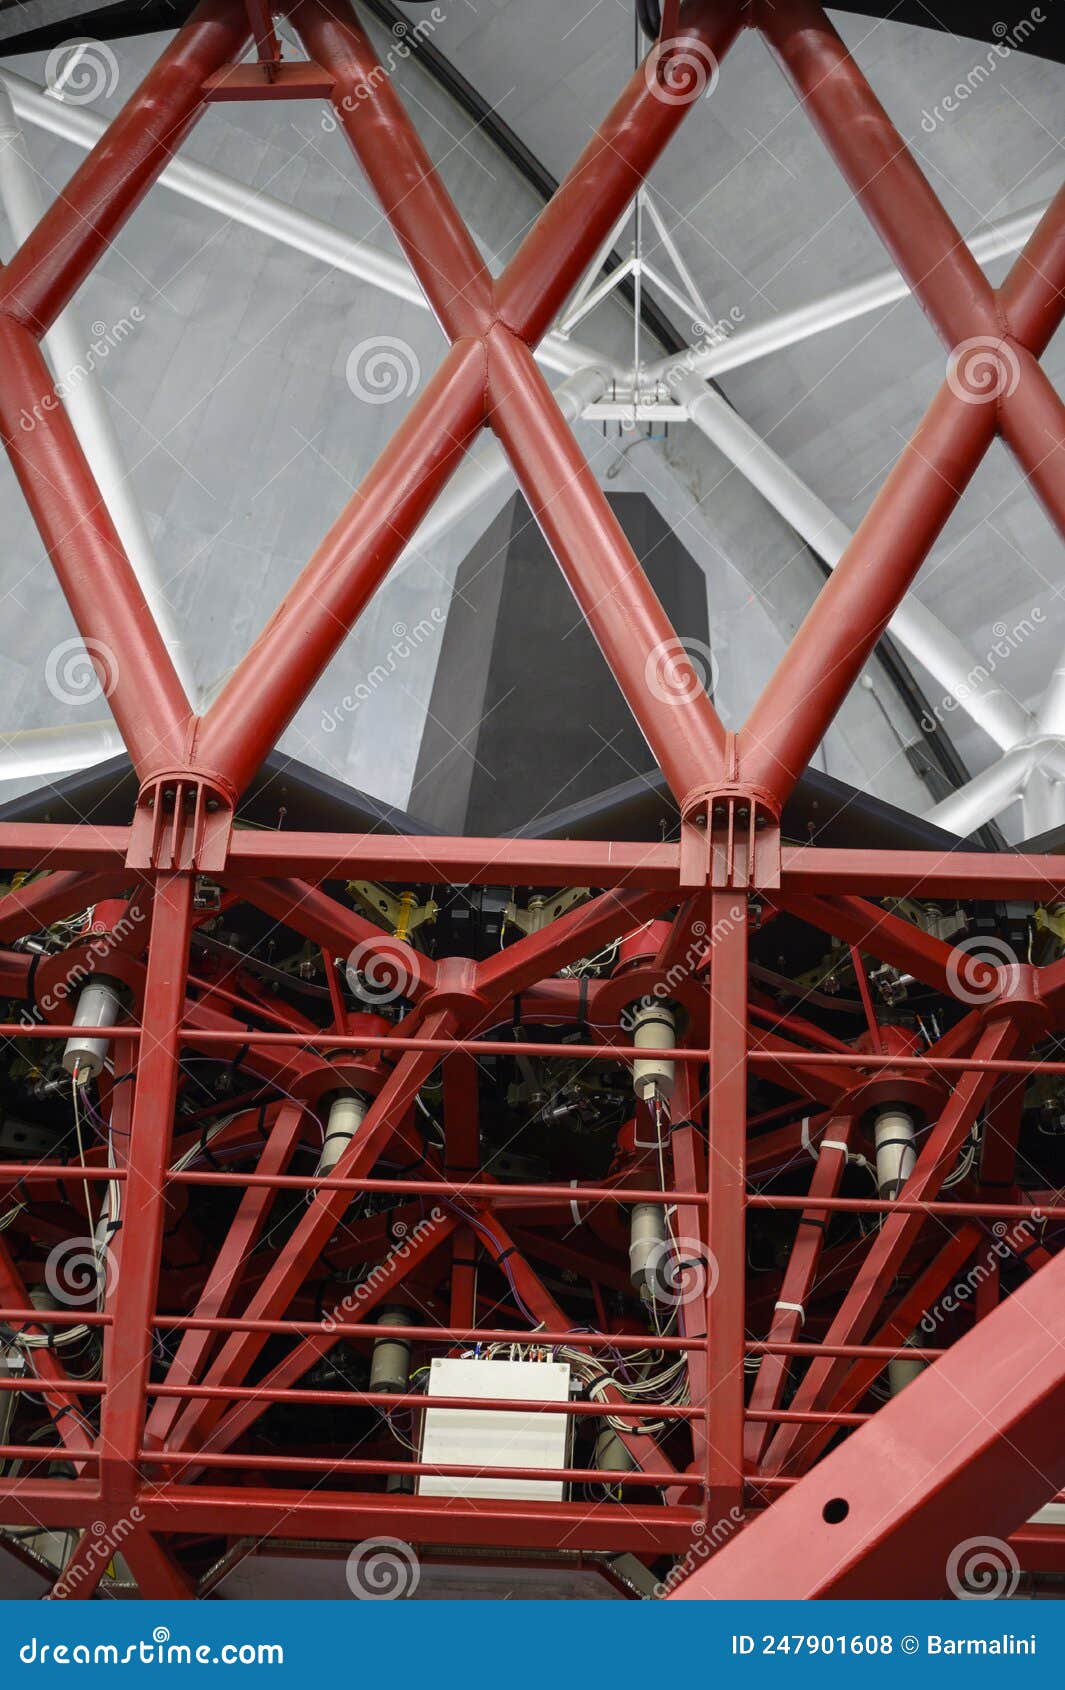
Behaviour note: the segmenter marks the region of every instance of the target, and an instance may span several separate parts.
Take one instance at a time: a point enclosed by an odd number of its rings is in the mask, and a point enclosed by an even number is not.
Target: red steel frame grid
[[[125,1222],[116,1247],[139,1271],[120,1274],[101,1315],[47,1316],[103,1327],[106,1383],[73,1384],[48,1350],[41,1365],[49,1403],[103,1397],[98,1440],[71,1414],[59,1420],[77,1478],[0,1480],[0,1517],[15,1524],[138,1521],[123,1549],[145,1594],[189,1595],[188,1581],[162,1539],[179,1532],[350,1540],[383,1531],[430,1543],[684,1551],[701,1528],[755,1505],[759,1517],[683,1586],[684,1594],[783,1591],[802,1531],[804,1594],[846,1593],[936,1577],[935,1502],[949,1493],[952,1535],[995,1525],[1047,1565],[1062,1547],[1020,1524],[1065,1481],[1053,1428],[1065,1395],[1061,1347],[1032,1338],[1040,1321],[1056,1332],[1064,1263],[1041,1256],[1025,1289],[989,1313],[886,1410],[868,1418],[853,1405],[975,1247],[979,1216],[1021,1217],[1007,1108],[974,1202],[935,1201],[978,1112],[1031,1066],[1027,1051],[1065,1016],[1065,964],[1002,969],[984,1001],[923,1058],[807,1049],[748,1010],[748,907],[752,896],[949,992],[950,948],[867,901],[870,895],[1061,898],[1065,876],[1055,859],[782,848],[779,812],[994,437],[1003,437],[1057,528],[1065,532],[1065,410],[1038,363],[1065,310],[1065,197],[1059,194],[1000,289],[993,290],[815,0],[694,0],[664,9],[668,39],[634,75],[500,278],[492,279],[346,0],[298,0],[287,9],[313,68],[278,67],[269,7],[204,0],[0,276],[0,429],[86,647],[111,652],[110,704],[142,787],[130,828],[3,826],[1,864],[52,872],[0,900],[0,942],[138,883],[151,915],[140,1023],[112,1030],[136,1067],[125,1163],[108,1176],[123,1184]],[[705,1038],[679,1054],[688,1115],[706,1112],[710,1166],[701,1170],[698,1134],[676,1135],[677,1192],[641,1195],[676,1202],[717,1265],[713,1298],[665,1348],[689,1353],[694,1404],[671,1417],[691,1423],[697,1467],[678,1473],[641,1432],[627,1433],[637,1490],[664,1493],[657,1503],[513,1504],[298,1488],[314,1459],[234,1455],[239,1435],[341,1335],[366,1331],[366,1317],[333,1328],[284,1316],[354,1191],[461,1195],[506,1239],[525,1211],[638,1195],[632,1181],[596,1188],[506,1187],[468,1177],[478,1158],[456,1124],[471,1099],[470,1051],[513,1050],[478,1037],[519,992],[552,1021],[579,1017],[559,968],[680,904],[674,931],[644,972],[660,980],[702,911],[710,937]],[[697,685],[666,705],[644,686],[646,658],[674,634],[531,356],[689,107],[671,79],[720,61],[743,26],[761,29],[840,168],[949,350],[978,338],[1017,372],[993,403],[973,403],[945,381],[740,733],[730,735]],[[439,369],[213,706],[193,715],[37,346],[213,97],[276,97],[328,85],[339,121],[451,345]],[[678,846],[233,833],[233,807],[482,427],[493,429],[682,811]],[[317,888],[327,877],[601,888],[594,900],[484,962],[411,956],[413,1010],[393,1034],[355,1029],[338,1000],[336,1030],[249,1031],[232,992],[187,996],[194,876],[200,871],[333,953],[393,941]],[[794,1313],[779,1309],[765,1342],[746,1339],[745,1208],[789,1199],[748,1197],[747,1074],[767,1070],[825,1112],[819,1136],[844,1140],[867,1105],[911,1085],[935,1101],[935,1120],[901,1200],[893,1202],[789,1410],[780,1405],[789,1361],[803,1354]],[[310,1103],[346,1060],[378,1065],[379,1087],[364,1124],[239,1315],[231,1314],[241,1248],[285,1183],[300,1106],[276,1111],[257,1175],[168,1174],[180,1050],[242,1047],[259,1075],[286,1075]],[[193,1316],[157,1314],[165,1185],[241,1185],[239,1213]],[[443,1056],[448,1165],[419,1181],[372,1181],[374,1162]],[[925,1464],[911,1489],[830,1527],[821,1519],[825,1485],[859,1492],[887,1438],[910,1438]],[[888,1320],[883,1299],[929,1214],[960,1223]],[[820,1152],[808,1197],[789,1200],[807,1217],[890,1206],[838,1197],[842,1156]],[[546,1342],[566,1336],[566,1318],[518,1250],[513,1257]],[[785,1300],[801,1303],[817,1269],[819,1232],[793,1246]],[[430,1342],[466,1335],[475,1313],[456,1267],[450,1325],[416,1329]],[[0,1245],[0,1320],[26,1319],[26,1291]],[[153,1325],[183,1333],[166,1382],[149,1379]],[[260,1386],[244,1383],[268,1335],[300,1339]],[[202,1480],[249,1466],[290,1476],[293,1489]],[[3,952],[0,975],[10,996],[28,990],[26,957]],[[55,1181],[56,1168],[0,1165],[0,1183]],[[625,1061],[615,1004],[605,1013],[602,1052]],[[743,1356],[770,1357],[745,1410]],[[1031,1369],[1003,1385],[1001,1356],[1032,1351]],[[388,1462],[324,1463],[324,1474],[380,1474]],[[959,1391],[981,1427],[957,1443]],[[828,1437],[844,1424],[858,1428],[837,1452],[818,1462]],[[378,1393],[318,1393],[333,1401],[389,1403]],[[253,36],[261,61],[246,74],[234,68]],[[11,1027],[3,1035],[56,1036],[57,1027]],[[92,1589],[86,1531],[75,1555]],[[572,1045],[542,1043],[528,1052],[571,1056]],[[29,435],[17,427],[24,410],[46,419]],[[709,1096],[700,1100],[694,1076],[709,1061]]]

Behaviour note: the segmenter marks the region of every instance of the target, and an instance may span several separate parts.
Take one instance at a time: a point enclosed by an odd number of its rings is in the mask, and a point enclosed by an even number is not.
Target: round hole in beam
[[[823,1507],[822,1516],[825,1522],[829,1524],[837,1524],[845,1520],[849,1513],[849,1504],[845,1499],[837,1497],[829,1500]]]

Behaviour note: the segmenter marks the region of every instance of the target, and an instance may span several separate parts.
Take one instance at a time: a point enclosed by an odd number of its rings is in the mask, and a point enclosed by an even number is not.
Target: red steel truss
[[[356,1541],[383,1534],[420,1545],[623,1551],[653,1558],[707,1546],[680,1595],[940,1594],[946,1549],[979,1531],[1009,1536],[1024,1565],[1065,1571],[1065,1541],[1025,1521],[1065,1483],[1058,1430],[1065,1393],[1060,1261],[1041,1248],[1024,1256],[1031,1280],[1008,1299],[983,1292],[971,1333],[922,1354],[923,1376],[877,1413],[856,1407],[926,1309],[978,1251],[989,1220],[1012,1229],[1033,1211],[1016,1184],[1017,1077],[1033,1073],[1032,1048],[1065,1023],[1065,963],[989,969],[978,1004],[923,1054],[880,1033],[854,1048],[766,1012],[747,976],[751,913],[784,912],[947,995],[958,994],[953,950],[874,901],[902,895],[1062,901],[1065,870],[1056,858],[819,849],[781,843],[780,811],[994,438],[1001,435],[1057,528],[1065,532],[1065,410],[1038,362],[1065,312],[1065,196],[1059,195],[999,290],[991,287],[816,0],[690,0],[665,8],[665,40],[635,73],[501,276],[491,277],[347,0],[300,0],[286,8],[312,65],[281,66],[270,6],[203,0],[0,277],[0,429],[87,650],[109,652],[109,700],[141,786],[129,827],[2,825],[1,866],[39,875],[0,898],[0,944],[108,898],[136,901],[147,918],[122,960],[138,1016],[111,1029],[119,1074],[108,1101],[119,1164],[0,1163],[3,1190],[54,1196],[64,1179],[121,1185],[123,1221],[103,1310],[39,1311],[0,1235],[0,1321],[55,1332],[79,1323],[104,1331],[103,1378],[73,1380],[58,1348],[38,1350],[37,1375],[2,1387],[42,1391],[63,1442],[69,1476],[41,1476],[39,1446],[0,1448],[24,1468],[0,1481],[0,1521],[82,1529],[68,1578],[86,1596],[102,1575],[92,1530],[115,1532],[144,1595],[191,1596],[184,1549],[199,1537]],[[742,730],[728,733],[698,684],[666,703],[645,685],[647,658],[676,637],[533,359],[533,351],[693,103],[683,80],[722,60],[742,26],[759,28],[949,353],[973,341],[1010,369],[987,403],[945,380]],[[38,344],[214,97],[287,97],[324,89],[450,344],[439,368],[225,688],[202,717],[192,711],[51,380]],[[235,831],[236,803],[482,428],[494,431],[681,810],[680,840],[658,845]],[[678,1467],[640,1426],[642,1408],[614,1403],[635,1468],[617,1499],[512,1502],[385,1491],[398,1459],[250,1453],[244,1437],[270,1403],[401,1406],[404,1396],[295,1387],[341,1339],[364,1345],[376,1312],[431,1261],[447,1273],[450,1299],[420,1326],[394,1332],[434,1347],[515,1335],[481,1320],[468,1265],[473,1227],[488,1225],[538,1326],[536,1340],[623,1352],[641,1337],[574,1331],[526,1254],[529,1231],[553,1232],[557,1262],[588,1272],[589,1254],[558,1222],[618,1202],[671,1203],[712,1266],[705,1296],[661,1347],[688,1356],[692,1401],[660,1412],[690,1430],[693,1461]],[[641,1163],[601,1184],[497,1184],[479,1165],[474,1056],[514,1050],[499,1034],[521,993],[561,1032],[529,1055],[568,1057],[567,1027],[594,1029],[582,1053],[628,1063],[637,1054],[619,1019],[627,1001],[658,988],[695,936],[705,935],[687,998],[669,1190]],[[395,938],[321,889],[326,880],[595,888],[592,899],[484,961],[404,952],[411,1012],[394,1028],[347,1008],[337,992],[328,1030],[189,972],[198,875],[327,951],[395,954]],[[283,1081],[287,1098],[259,1116],[263,1145],[256,1172],[172,1171],[181,1054],[237,1051],[260,1078]],[[387,1190],[413,1220],[434,1197],[444,1218],[396,1254],[358,1307],[324,1318],[301,1293],[355,1193]],[[803,1333],[804,1305],[833,1282],[823,1226],[798,1226],[774,1310],[751,1305],[744,1236],[751,1208],[775,1206],[814,1223],[848,1210],[881,1217],[858,1269],[840,1277],[819,1338]],[[841,1198],[846,1145],[872,1104],[915,1100],[930,1123],[901,1198]],[[239,1191],[234,1217],[189,1305],[161,1283],[167,1207],[198,1186]],[[748,1077],[766,1072],[814,1111],[802,1134],[814,1157],[807,1196],[751,1193],[752,1177],[802,1148],[799,1124],[749,1133]],[[372,1097],[366,1119],[326,1179],[288,1172],[304,1115],[341,1077]],[[625,982],[594,980],[583,997],[561,969],[635,929],[654,935]],[[264,1266],[246,1269],[277,1191],[312,1186],[313,1198]],[[419,1088],[443,1065],[445,1154],[428,1153],[409,1122]],[[943,1184],[984,1108],[989,1120],[980,1167],[960,1192]],[[5,995],[31,999],[40,986],[26,951],[0,952]],[[153,1336],[181,1335],[165,1378],[152,1377]],[[374,1178],[383,1150],[405,1146],[403,1178]],[[55,1038],[62,1021],[0,1027],[5,1037]],[[378,1216],[359,1243],[384,1255],[390,1239]],[[264,1374],[259,1358],[276,1336],[290,1345]],[[748,1395],[744,1359],[764,1358]],[[260,63],[234,70],[253,38]],[[1051,1193],[1042,1219],[1065,1219]],[[98,1433],[85,1416],[102,1397]]]

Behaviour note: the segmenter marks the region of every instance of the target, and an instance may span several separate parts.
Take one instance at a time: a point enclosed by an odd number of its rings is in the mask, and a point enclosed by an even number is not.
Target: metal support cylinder
[[[879,1110],[874,1125],[878,1193],[881,1198],[897,1198],[916,1161],[915,1126],[912,1114],[902,1107],[892,1106]],[[890,1391],[894,1397],[922,1371],[922,1363],[899,1357],[889,1362],[887,1372]],[[917,1347],[919,1341],[915,1333],[906,1340],[908,1347]]]
[[[369,1389],[376,1392],[403,1393],[408,1389],[410,1366],[410,1342],[401,1339],[377,1339],[374,1345],[370,1374]],[[413,1324],[410,1311],[401,1307],[384,1307],[378,1323],[388,1326],[404,1326]]]
[[[631,1013],[634,1046],[641,1049],[672,1048],[676,1043],[676,1016],[671,1006],[665,1003],[651,1002],[635,1006]],[[666,1057],[654,1056],[635,1060],[633,1066],[634,1089],[638,1098],[645,1102],[657,1096],[666,1101],[671,1097],[675,1081],[675,1063]]]
[[[624,1473],[632,1470],[635,1464],[632,1455],[614,1428],[607,1424],[602,1427],[598,1435],[595,1448],[595,1466],[597,1470],[610,1473]]]
[[[78,1029],[117,1025],[121,1007],[116,983],[110,978],[100,976],[84,986],[80,994],[73,1022]],[[97,1076],[104,1067],[111,1041],[106,1038],[93,1038],[83,1031],[71,1035],[65,1043],[62,1061],[64,1069],[80,1081]]]
[[[316,1177],[324,1177],[333,1170],[344,1150],[355,1135],[364,1120],[367,1110],[366,1100],[359,1093],[347,1093],[336,1097],[330,1107],[324,1139],[316,1171]]]
[[[666,1245],[667,1234],[665,1214],[662,1205],[651,1203],[640,1203],[633,1206],[630,1217],[630,1238],[629,1253],[631,1282],[638,1291],[646,1290],[652,1295]]]
[[[874,1125],[878,1193],[881,1198],[896,1198],[912,1170],[916,1160],[914,1120],[911,1113],[904,1108],[892,1106],[878,1110]]]

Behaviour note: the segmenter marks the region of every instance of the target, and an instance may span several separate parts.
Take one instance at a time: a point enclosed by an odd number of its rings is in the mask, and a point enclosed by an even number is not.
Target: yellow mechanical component
[[[1061,942],[1065,944],[1065,905],[1056,905],[1051,907],[1037,906],[1034,913],[1035,925],[1051,934]]]
[[[416,903],[414,893],[409,891],[397,896],[379,884],[368,880],[357,880],[346,883],[349,893],[376,919],[383,917],[391,925],[394,937],[405,942],[422,926],[435,920],[439,906],[431,899],[423,904]]]
[[[520,908],[512,901],[505,906],[505,923],[518,927],[525,934],[537,933],[591,895],[589,888],[571,888],[559,892],[548,898],[538,896],[531,898],[527,909]]]

